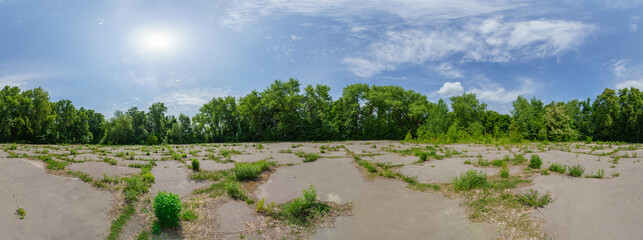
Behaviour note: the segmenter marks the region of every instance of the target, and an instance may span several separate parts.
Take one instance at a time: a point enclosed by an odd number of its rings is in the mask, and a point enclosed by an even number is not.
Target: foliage
[[[474,170],[471,170],[461,174],[459,177],[455,177],[453,181],[454,185],[454,189],[457,191],[467,191],[473,189],[487,186],[487,177],[485,173]]]
[[[500,170],[500,174],[501,178],[508,178],[510,173],[509,174],[509,169],[505,167]]]
[[[569,174],[574,177],[580,177],[584,173],[585,169],[582,165],[578,164],[569,168]]]
[[[552,163],[549,167],[549,170],[555,172],[562,174],[566,173],[567,167],[568,166],[556,163]]]
[[[516,197],[517,201],[524,205],[529,206],[536,208],[541,208],[545,206],[554,201],[551,197],[550,193],[543,194],[541,195],[538,191],[531,189],[530,190],[517,194]]]
[[[153,203],[154,213],[158,221],[159,225],[163,228],[168,228],[180,225],[179,224],[179,213],[181,212],[182,206],[181,201],[178,195],[170,193],[164,191],[160,191],[154,199]]]
[[[317,195],[314,186],[310,186],[309,188],[303,190],[303,196],[294,199],[288,203],[281,205],[280,215],[284,217],[286,220],[292,224],[303,225],[309,225],[309,219],[313,218],[317,215],[326,212],[330,209],[329,205],[317,201]]]
[[[539,169],[542,164],[542,160],[539,155],[533,154],[535,155],[531,155],[529,163],[529,167],[533,169]]]
[[[19,208],[16,210],[16,214],[21,218],[19,219],[24,219],[26,215],[26,210],[23,208]]]
[[[449,98],[450,106],[442,99],[434,103],[428,101],[425,95],[396,86],[382,86],[362,84],[352,84],[345,87],[337,100],[332,99],[329,87],[324,85],[310,85],[303,87],[298,80],[292,78],[287,81],[276,80],[263,90],[255,90],[240,98],[230,96],[215,98],[204,104],[196,115],[192,117],[181,114],[177,117],[166,114],[168,109],[163,102],[153,103],[146,111],[133,107],[125,111],[116,111],[111,119],[106,120],[102,114],[89,109],[75,107],[70,100],[51,101],[47,92],[41,88],[22,91],[17,87],[6,86],[0,90],[0,142],[41,143],[145,144],[250,141],[330,140],[391,139],[412,141],[414,135],[418,141],[433,142],[479,142],[488,143],[492,141],[519,142],[526,140],[547,140],[556,141],[589,140],[643,142],[643,93],[636,88],[614,90],[606,88],[592,103],[591,99],[543,104],[542,100],[519,96],[512,102],[513,108],[508,115],[486,109],[486,104],[480,102],[475,94],[467,93]]]
[[[198,159],[194,158],[191,161],[192,170],[196,172],[198,172],[200,169],[200,161]]]
[[[235,167],[231,170],[234,172],[234,175],[238,181],[242,181],[253,180],[257,178],[260,174],[268,170],[272,166],[276,166],[276,162],[273,161],[261,160],[256,162],[250,163],[241,162],[235,163]]]

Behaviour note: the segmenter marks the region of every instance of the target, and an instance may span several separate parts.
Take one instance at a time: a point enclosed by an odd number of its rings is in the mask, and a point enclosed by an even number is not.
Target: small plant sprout
[[[19,219],[24,219],[26,215],[26,212],[24,208],[19,208],[16,210],[16,214],[21,218]]]

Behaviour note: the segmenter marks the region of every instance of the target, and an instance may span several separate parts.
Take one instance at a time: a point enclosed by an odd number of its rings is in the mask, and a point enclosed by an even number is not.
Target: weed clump
[[[471,170],[461,174],[459,177],[454,178],[453,183],[454,181],[454,187],[456,191],[467,191],[476,188],[487,186],[487,177],[485,173],[474,170]]]
[[[602,179],[604,176],[604,171],[603,169],[599,169],[596,174],[591,174],[585,177],[590,178],[595,178]]]
[[[529,163],[529,167],[533,169],[539,169],[542,164],[542,160],[539,156],[534,154],[533,156],[532,154]]]
[[[309,225],[309,220],[314,217],[330,210],[330,205],[317,201],[317,195],[314,186],[310,186],[310,188],[303,190],[303,197],[294,199],[290,202],[282,205],[279,214],[292,224],[302,225],[304,226]]]
[[[569,174],[574,177],[581,177],[585,170],[584,167],[579,164],[578,164],[569,168]]]
[[[174,227],[179,225],[179,213],[181,212],[182,206],[181,201],[178,195],[170,193],[164,191],[160,191],[154,199],[153,206],[155,215],[161,228],[167,228]]]
[[[539,207],[541,208],[553,202],[553,200],[550,193],[543,194],[541,195],[538,191],[531,189],[527,191],[516,195],[516,197],[517,201],[524,205],[533,207],[537,208]]]
[[[509,169],[505,167],[500,170],[500,174],[501,178],[508,178],[509,176]]]
[[[519,165],[523,163],[527,162],[527,161],[522,154],[518,154],[513,156],[515,157],[512,159],[511,160],[514,165]]]
[[[192,169],[193,171],[198,172],[200,169],[200,161],[198,159],[194,158],[191,161]]]
[[[549,166],[549,170],[553,172],[558,172],[556,173],[564,174],[566,171],[568,166],[556,163],[554,163]]]
[[[253,163],[235,163],[235,167],[233,170],[235,176],[237,180],[242,181],[253,180],[257,178],[262,172],[269,170],[270,166],[276,165],[276,162],[272,161],[261,160]]]

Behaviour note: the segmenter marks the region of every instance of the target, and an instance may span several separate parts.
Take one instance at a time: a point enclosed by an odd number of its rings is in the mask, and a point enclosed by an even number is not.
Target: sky
[[[135,106],[146,110],[153,102],[165,102],[169,114],[194,115],[202,105],[215,97],[230,96],[241,97],[253,90],[264,90],[275,80],[298,79],[304,88],[308,84],[330,85],[332,96],[337,99],[346,85],[357,83],[400,86],[424,94],[433,102],[466,92],[473,93],[492,110],[507,114],[517,96],[536,97],[546,102],[594,98],[606,88],[615,89],[633,87],[643,89],[643,1],[591,0],[528,1],[514,0],[398,0],[328,0],[248,0],[196,1],[131,0],[89,1],[0,0],[0,85],[17,86],[24,90],[42,86],[54,101],[68,98],[77,107],[93,109],[111,118],[115,110],[125,110]]]

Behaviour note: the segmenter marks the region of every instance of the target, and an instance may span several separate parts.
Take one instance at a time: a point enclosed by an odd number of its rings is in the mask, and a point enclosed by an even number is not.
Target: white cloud
[[[634,87],[634,88],[643,89],[643,70],[639,70],[642,66],[634,67],[634,68],[627,66],[631,60],[626,59],[624,60],[619,60],[613,63],[612,67],[612,71],[617,82],[615,86],[616,89],[620,89]]]
[[[460,95],[464,92],[464,88],[462,86],[460,82],[445,82],[443,86],[437,92],[440,96],[444,97],[448,97]]]
[[[493,104],[506,104],[510,103],[515,100],[518,96],[522,95],[533,94],[537,87],[533,80],[528,78],[521,78],[517,79],[521,82],[520,88],[512,90],[507,90],[499,84],[486,80],[479,83],[479,88],[474,88],[466,92],[475,93],[478,99]]]
[[[43,79],[53,76],[50,74],[30,73],[28,74],[18,74],[2,76],[0,78],[0,87],[8,86],[15,87],[20,87],[24,85],[25,85],[25,83],[30,81]]]
[[[464,74],[460,70],[456,69],[449,63],[443,63],[439,65],[435,67],[434,66],[434,71],[435,71],[441,75],[448,78],[463,78]]]
[[[302,38],[295,35],[291,35],[290,38],[293,40],[299,40]]]
[[[360,58],[347,58],[343,60],[348,66],[350,71],[357,75],[361,77],[367,78],[372,76],[375,74],[385,70],[395,70],[392,66],[370,61]]]
[[[225,26],[239,30],[247,25],[257,21],[261,18],[274,15],[279,16],[291,14],[314,16],[327,16],[336,18],[341,20],[365,18],[380,14],[386,14],[394,16],[408,23],[421,24],[429,23],[441,20],[454,19],[491,13],[525,6],[525,1],[516,1],[502,0],[498,1],[478,0],[463,0],[455,2],[450,0],[434,0],[429,3],[423,0],[400,0],[392,4],[387,0],[328,0],[324,1],[314,0],[267,0],[263,1],[251,0],[242,0],[233,2],[227,11],[221,23]]]
[[[541,58],[560,55],[562,52],[574,49],[582,44],[584,39],[597,28],[593,25],[574,21],[546,20],[515,22],[505,22],[495,19],[488,19],[484,20],[474,19],[457,28],[435,28],[428,30],[415,29],[386,32],[385,37],[368,45],[365,51],[358,57],[349,57],[344,60],[349,64],[349,69],[359,76],[369,77],[386,70],[394,70],[399,66],[406,64],[422,64],[428,61],[439,61],[458,57],[461,61],[490,62],[507,62],[517,59]],[[370,72],[362,69],[353,67],[354,59],[360,59],[360,66],[387,66],[385,67],[369,68]]]

